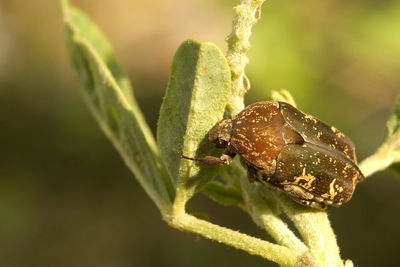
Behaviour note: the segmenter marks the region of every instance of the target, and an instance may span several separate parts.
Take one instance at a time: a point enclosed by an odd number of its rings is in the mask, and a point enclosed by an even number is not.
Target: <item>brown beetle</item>
[[[234,155],[239,154],[242,165],[247,169],[249,181],[257,181],[283,191],[295,201],[303,205],[325,210],[329,205],[338,206],[350,200],[354,191],[356,183],[364,180],[364,176],[358,168],[352,141],[337,129],[311,116],[304,113],[287,103],[281,102],[269,101],[267,102],[257,102],[248,106],[233,119],[225,119],[209,131],[209,140],[222,148],[226,148],[225,153],[219,158],[209,156],[199,159],[184,157],[188,159],[201,161],[211,164],[230,164]]]

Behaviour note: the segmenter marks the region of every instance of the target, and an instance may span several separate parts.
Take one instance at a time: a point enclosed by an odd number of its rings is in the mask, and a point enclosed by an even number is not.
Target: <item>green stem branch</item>
[[[316,210],[311,208],[303,207],[284,196],[280,193],[280,197],[277,198],[279,201],[283,210],[294,224],[295,225],[308,248],[311,255],[316,262],[316,266],[343,266],[343,262],[340,256],[339,248],[337,244],[335,235],[331,226],[326,212]]]
[[[389,167],[393,162],[393,158],[387,156],[387,149],[385,148],[386,144],[383,144],[376,152],[367,158],[362,161],[359,166],[360,169],[364,175],[366,177],[370,176],[376,172],[383,170]]]
[[[245,67],[248,62],[247,53],[250,47],[249,39],[251,35],[252,26],[259,20],[261,7],[265,0],[242,0],[240,4],[234,7],[234,10],[236,14],[233,21],[231,34],[227,37],[228,50],[226,55],[231,71],[232,86],[230,98],[228,102],[228,111],[232,117],[244,108],[244,103],[243,101],[244,95],[250,88],[250,84],[245,74]]]
[[[251,184],[246,177],[242,177],[241,182],[242,193],[248,212],[252,217],[254,222],[261,227],[264,227],[269,234],[275,239],[277,243],[294,250],[298,253],[305,253],[308,249],[304,243],[300,240],[281,218],[278,217],[279,210],[276,204],[275,195],[267,188],[263,185],[255,184]],[[242,175],[240,176],[245,176],[244,171],[241,169]]]
[[[279,244],[294,250],[300,253],[301,252],[305,253],[309,250],[304,244],[294,233],[291,229],[289,229],[287,224],[282,221],[279,217],[270,213],[265,213],[260,215],[259,215],[265,227],[268,232],[276,241]]]
[[[362,161],[359,165],[360,169],[366,178],[376,172],[383,170],[387,168],[394,163],[400,161],[400,152],[398,151],[400,146],[400,130],[397,130],[396,132],[389,136],[385,142],[381,145],[375,153]]]
[[[165,218],[170,225],[178,229],[192,232],[216,241],[245,251],[250,254],[257,255],[269,260],[277,263],[282,266],[298,266],[300,262],[303,262],[303,256],[288,248],[265,241],[236,231],[207,222],[185,213],[174,215],[169,218]]]

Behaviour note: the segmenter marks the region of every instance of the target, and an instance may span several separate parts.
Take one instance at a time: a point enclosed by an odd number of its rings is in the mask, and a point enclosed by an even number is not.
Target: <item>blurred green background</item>
[[[101,132],[82,101],[78,80],[70,65],[64,44],[59,3],[53,0],[20,1],[16,0],[0,0],[0,266],[276,266],[257,257],[168,227],[161,219],[159,212],[124,165],[119,156]],[[301,109],[335,126],[352,138],[356,145],[359,161],[373,152],[383,140],[385,123],[400,86],[400,1],[364,0],[345,1],[321,0],[296,1],[282,0],[268,0],[263,7],[262,20],[254,28],[247,72],[253,87],[247,96],[247,103],[268,98],[271,89],[289,89]],[[231,28],[233,0],[214,0],[194,1],[174,0],[120,1],[76,0],[72,2],[86,11],[108,36],[123,68],[132,80],[136,96],[153,131],[168,78],[169,66],[176,49],[182,41],[190,37],[214,42],[226,51],[224,40]],[[328,210],[344,258],[351,258],[357,266],[398,266],[400,230],[400,180],[387,172],[380,172],[359,185],[351,202],[338,209]],[[192,210],[207,212],[213,222],[265,238],[265,234],[253,224],[248,215],[233,207],[222,207],[199,194],[190,202]]]

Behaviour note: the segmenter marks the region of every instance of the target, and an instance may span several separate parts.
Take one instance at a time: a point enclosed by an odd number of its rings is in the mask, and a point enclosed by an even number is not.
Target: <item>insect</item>
[[[353,143],[349,138],[332,126],[328,125],[312,116],[304,113],[285,102],[267,101],[254,103],[248,106],[232,119],[225,119],[211,129],[208,134],[209,141],[215,143],[217,147],[226,149],[220,158],[209,156],[199,159],[182,156],[183,158],[200,161],[211,164],[230,164],[236,154],[240,156],[241,163],[247,170],[248,178],[251,182],[256,181],[273,188],[283,191],[293,200],[303,205],[323,210],[330,206],[338,206],[350,200],[352,196],[357,183],[364,180],[364,176],[358,168]]]

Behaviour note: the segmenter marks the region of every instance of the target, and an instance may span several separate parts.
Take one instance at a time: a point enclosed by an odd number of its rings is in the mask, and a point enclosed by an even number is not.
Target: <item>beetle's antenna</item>
[[[181,154],[181,158],[194,161],[198,161],[203,162],[209,164],[230,164],[225,160],[223,160],[219,158],[210,156],[207,156],[203,158],[195,158],[189,157],[182,155]]]
[[[182,155],[181,154],[181,158],[190,160],[195,161],[204,161],[204,158],[195,158],[189,157]]]

